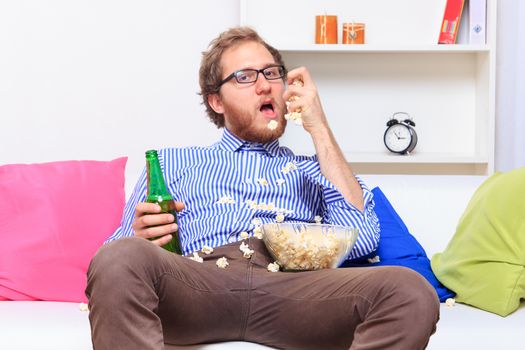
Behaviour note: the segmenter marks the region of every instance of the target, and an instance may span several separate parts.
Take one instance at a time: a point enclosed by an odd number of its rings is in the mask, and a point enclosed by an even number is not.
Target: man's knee
[[[380,278],[383,282],[383,286],[387,295],[390,294],[393,302],[397,303],[405,308],[407,313],[412,313],[420,317],[424,315],[428,317],[429,321],[433,320],[437,321],[439,317],[439,298],[433,286],[421,275],[417,272],[407,268],[394,266],[385,267]]]
[[[87,274],[87,288],[86,293],[89,295],[92,290],[95,283],[100,287],[113,287],[126,280],[132,274],[136,275],[147,269],[156,261],[155,257],[158,252],[158,248],[150,242],[144,239],[135,237],[118,239],[103,246],[97,251],[90,264]]]

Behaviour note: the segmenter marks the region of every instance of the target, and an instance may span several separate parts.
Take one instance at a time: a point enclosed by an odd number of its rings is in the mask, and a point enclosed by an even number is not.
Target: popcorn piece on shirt
[[[315,223],[320,224],[321,224],[322,220],[322,217],[318,215],[314,218]]]
[[[262,225],[262,220],[259,218],[256,218],[252,219],[252,224],[256,226],[258,226]]]
[[[455,299],[453,298],[447,298],[445,302],[445,303],[448,307],[452,307],[455,306]]]
[[[215,203],[218,204],[235,204],[235,199],[234,199],[230,196],[223,196]]]
[[[371,258],[369,258],[367,259],[369,263],[376,263],[380,262],[380,257],[376,255],[375,257]]]
[[[270,272],[278,272],[280,267],[279,266],[277,263],[278,262],[273,262],[275,263],[269,263],[267,267],[267,270]]]
[[[240,236],[243,240],[249,238],[249,236],[248,232],[244,231],[240,233]]]
[[[279,186],[284,184],[285,182],[285,180],[281,178],[280,178],[276,180],[277,185],[279,185]]]
[[[285,217],[283,213],[279,212],[278,214],[277,212],[276,218],[276,222],[280,223],[283,222],[284,222]]]
[[[202,263],[203,263],[203,258],[198,255],[198,252],[193,252],[193,257],[189,257],[189,259],[190,259],[197,262]]]
[[[267,127],[271,130],[275,130],[277,128],[278,124],[279,123],[275,120],[271,120],[267,125]]]
[[[217,267],[224,269],[229,265],[229,262],[228,262],[226,257],[222,257],[218,259],[217,259],[216,263]]]
[[[260,178],[256,181],[260,184],[259,185],[263,186],[267,186],[268,185],[268,181],[267,180],[263,178]]]
[[[213,248],[208,246],[204,246],[203,248],[202,246],[201,252],[207,255],[211,254],[214,250]]]
[[[281,171],[283,174],[287,174],[292,171],[297,170],[297,168],[296,164],[292,162],[288,162],[281,170]]]

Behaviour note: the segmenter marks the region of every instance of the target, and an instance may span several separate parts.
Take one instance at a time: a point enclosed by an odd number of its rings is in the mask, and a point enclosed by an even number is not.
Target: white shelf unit
[[[288,69],[303,66],[308,68],[316,84],[331,126],[347,158],[357,173],[473,174],[488,175],[494,171],[495,85],[496,0],[487,0],[487,41],[485,45],[470,45],[466,43],[451,45],[438,45],[437,41],[446,0],[421,1],[417,0],[355,0],[339,1],[291,0],[285,1],[267,0],[263,6],[252,0],[241,0],[241,24],[252,26],[270,43],[281,51]],[[348,18],[366,24],[365,45],[345,45],[341,44],[317,45],[313,43],[316,14],[338,14],[339,34],[343,23]],[[408,112],[415,122],[419,140],[414,153],[404,156],[390,154],[383,145],[383,135],[387,122],[394,112]],[[314,150],[308,135],[299,127],[289,124],[282,143],[290,146],[298,153],[312,154]],[[266,9],[273,7],[280,9],[268,17]]]

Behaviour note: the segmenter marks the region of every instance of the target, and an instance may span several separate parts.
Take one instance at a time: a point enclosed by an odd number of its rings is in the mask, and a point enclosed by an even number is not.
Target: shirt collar
[[[266,152],[272,156],[277,156],[279,152],[279,140],[277,139],[268,143],[259,143],[246,141],[239,138],[229,131],[228,129],[224,128],[222,138],[218,143],[219,148],[225,151],[234,152],[247,151],[262,152],[260,151]]]

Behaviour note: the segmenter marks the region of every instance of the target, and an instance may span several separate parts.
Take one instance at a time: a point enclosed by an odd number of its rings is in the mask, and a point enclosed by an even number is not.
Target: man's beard
[[[275,120],[279,123],[273,131],[267,127],[254,127],[252,124],[256,122],[247,116],[252,115],[248,111],[223,102],[224,111],[224,115],[228,115],[228,130],[238,137],[246,141],[261,143],[267,143],[275,140],[282,136],[285,130],[287,122],[283,116],[283,112],[276,104],[277,114],[280,116]]]

